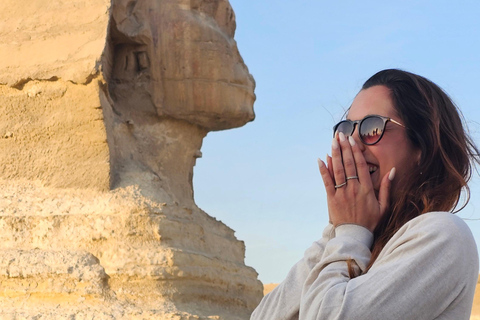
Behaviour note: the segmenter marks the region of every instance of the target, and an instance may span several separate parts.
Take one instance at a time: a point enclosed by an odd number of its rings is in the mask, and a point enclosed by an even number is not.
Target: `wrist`
[[[351,223],[343,223],[335,226],[335,238],[342,237],[347,237],[352,238],[370,248],[373,243],[373,238],[374,238],[373,234],[370,230],[363,226],[357,224]]]

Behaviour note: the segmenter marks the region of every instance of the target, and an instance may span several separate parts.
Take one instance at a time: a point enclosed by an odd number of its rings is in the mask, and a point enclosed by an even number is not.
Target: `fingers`
[[[344,183],[346,181],[344,168],[342,160],[341,149],[336,137],[332,139],[332,163],[333,175],[334,181],[336,185],[340,185]]]
[[[340,144],[343,164],[346,177],[352,177],[357,175],[356,165],[355,162],[354,157],[352,153],[352,148],[349,142],[343,133],[338,133]]]
[[[333,177],[334,176],[333,171],[332,159],[327,153],[326,161],[327,159],[327,167],[329,171],[331,177]]]
[[[395,176],[396,170],[394,166],[383,178],[380,186],[378,199],[380,208],[380,215],[383,215],[387,209],[389,205],[391,184]]]
[[[351,148],[355,162],[356,168],[356,174],[359,178],[359,182],[367,187],[372,187],[372,182],[370,176],[370,175],[366,161],[364,156],[361,150],[354,140],[350,135],[348,139],[349,141],[350,146],[351,144]]]
[[[330,196],[334,194],[335,190],[335,184],[333,179],[328,169],[323,161],[319,159],[317,159],[321,176],[324,183],[327,194],[327,196]]]

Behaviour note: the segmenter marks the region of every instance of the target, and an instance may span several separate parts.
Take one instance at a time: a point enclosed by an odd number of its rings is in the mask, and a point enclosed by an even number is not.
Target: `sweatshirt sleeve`
[[[292,267],[284,281],[271,292],[264,297],[252,314],[250,320],[289,320],[298,319],[298,315],[300,303],[300,299],[303,285],[307,277],[311,271],[319,262],[323,254],[326,245],[331,238],[333,238],[335,233],[333,225],[329,224],[323,231],[322,238],[318,241],[314,242],[310,248],[306,250],[303,258]]]
[[[360,320],[393,319],[469,319],[475,284],[478,274],[478,255],[474,241],[468,226],[460,219],[449,213],[437,213],[425,214],[410,221],[395,234],[382,251],[374,264],[367,273],[352,279],[348,275],[347,260],[352,259],[360,269],[364,270],[370,259],[370,244],[369,231],[359,226],[351,225],[338,226],[335,230],[335,237],[327,242],[320,260],[310,271],[304,282],[300,300],[299,319],[309,320],[318,319],[356,319]]]

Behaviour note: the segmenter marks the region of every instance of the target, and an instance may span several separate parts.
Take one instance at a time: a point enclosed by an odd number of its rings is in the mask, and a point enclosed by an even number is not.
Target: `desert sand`
[[[475,293],[473,304],[471,318],[469,319],[474,320],[480,320],[480,275],[479,277]]]

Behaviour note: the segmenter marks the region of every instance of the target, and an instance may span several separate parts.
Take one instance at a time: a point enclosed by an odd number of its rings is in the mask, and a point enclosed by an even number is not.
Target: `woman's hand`
[[[351,136],[347,140],[343,133],[339,133],[332,141],[332,157],[327,157],[328,168],[323,161],[319,160],[319,168],[326,190],[330,222],[335,226],[343,224],[356,224],[364,227],[373,232],[387,208],[389,204],[389,198],[391,183],[395,174],[395,168],[393,168],[382,179],[378,195],[378,199],[376,198],[367,164],[362,152]]]

